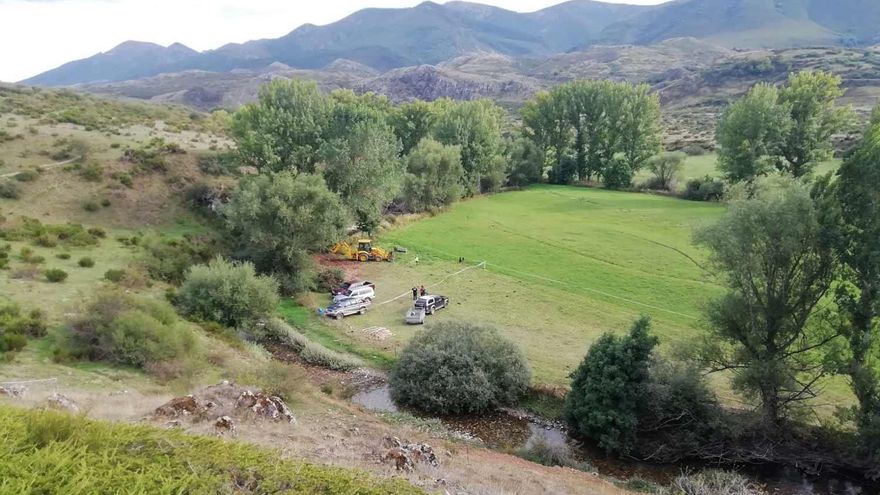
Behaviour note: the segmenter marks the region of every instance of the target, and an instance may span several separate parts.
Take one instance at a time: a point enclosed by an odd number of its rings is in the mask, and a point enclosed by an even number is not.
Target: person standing
[[[426,294],[426,290],[423,284],[421,287],[420,285],[420,294],[421,296],[425,296]]]
[[[418,298],[418,290],[414,285],[411,290],[412,290],[412,299],[415,300]]]

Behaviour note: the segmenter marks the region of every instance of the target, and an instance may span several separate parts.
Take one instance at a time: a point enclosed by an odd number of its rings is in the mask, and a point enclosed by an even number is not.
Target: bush
[[[110,362],[142,368],[148,364],[165,362],[188,355],[195,347],[195,338],[192,332],[180,322],[173,309],[168,303],[124,294],[114,291],[107,291],[97,295],[78,319],[69,323],[70,343],[60,343],[55,355],[62,356],[66,353],[75,358]]]
[[[122,173],[117,176],[118,181],[123,185],[129,188],[133,187],[133,181],[132,176],[126,173]]]
[[[32,182],[36,180],[40,175],[38,171],[31,169],[27,170],[23,170],[16,175],[14,177],[17,181],[22,182]]]
[[[587,462],[579,461],[573,457],[570,447],[565,443],[553,443],[549,442],[543,437],[539,437],[530,441],[518,451],[517,455],[522,458],[540,464],[553,467],[557,466],[566,467],[583,471],[590,472],[594,471],[594,467]]]
[[[316,275],[315,285],[316,289],[321,292],[328,292],[335,288],[339,287],[344,281],[344,272],[338,268],[324,268]]]
[[[87,181],[92,182],[100,182],[103,178],[104,171],[102,167],[98,164],[92,163],[81,168],[79,173],[82,178]]]
[[[703,147],[697,144],[690,144],[685,146],[680,150],[688,156],[700,156],[705,155],[709,153],[709,151]]]
[[[682,195],[682,199],[697,201],[718,201],[723,198],[725,185],[724,182],[707,175],[702,178],[692,179],[687,182],[686,188]]]
[[[71,258],[71,254],[69,253],[58,253],[55,258],[63,260],[67,260]]]
[[[158,237],[148,236],[141,243],[146,252],[142,262],[147,272],[151,278],[178,285],[182,283],[189,268],[194,265],[207,263],[217,255],[219,250],[216,241],[208,236],[194,236],[188,235],[181,239],[163,239]]]
[[[54,283],[59,283],[64,281],[68,277],[68,273],[61,269],[55,268],[45,269],[44,275],[48,281]]]
[[[671,190],[674,184],[680,175],[686,158],[685,154],[681,152],[667,152],[654,156],[647,161],[646,165],[653,175],[652,180],[649,184],[649,189],[658,189]]]
[[[635,322],[627,336],[618,336],[612,333],[603,334],[590,348],[586,356],[578,368],[572,375],[571,389],[566,399],[564,415],[572,433],[597,441],[599,446],[609,452],[628,453],[636,441],[640,400],[644,395],[649,376],[649,363],[654,348],[657,344],[657,338],[649,336],[650,320],[646,317],[642,317]]]
[[[634,171],[625,163],[621,160],[613,158],[603,172],[603,183],[606,188],[611,189],[625,189],[631,187],[634,174]]]
[[[21,189],[16,183],[11,180],[7,179],[0,179],[0,198],[9,199],[18,199],[21,194]]]
[[[79,258],[78,264],[80,267],[87,268],[95,266],[95,262],[92,258],[88,257],[84,257],[80,259]]]
[[[270,318],[263,326],[254,327],[250,336],[261,342],[268,342],[281,344],[290,348],[297,352],[302,360],[308,364],[325,367],[330,369],[344,371],[351,370],[363,366],[362,362],[353,357],[338,353],[310,340],[301,333],[279,318]]]
[[[88,201],[83,204],[83,209],[88,212],[94,212],[99,210],[100,206],[97,202],[93,201]]]
[[[514,405],[527,389],[530,377],[530,371],[524,357],[514,344],[503,338],[493,328],[453,322],[443,322],[417,334],[401,354],[390,375],[392,397],[399,405],[415,408],[437,415],[481,413],[503,406]]]
[[[278,283],[271,276],[257,276],[253,264],[248,262],[232,263],[217,257],[206,265],[196,265],[190,269],[176,297],[176,301],[182,313],[194,318],[213,321],[232,327],[239,327],[249,325],[275,311],[278,300]]]
[[[28,338],[38,338],[45,335],[47,327],[43,313],[37,310],[24,314],[17,304],[7,301],[0,301],[0,358],[8,358],[26,345]]]
[[[108,269],[104,275],[104,279],[113,282],[119,282],[123,280],[126,274],[125,270],[119,269]]]
[[[110,199],[108,198],[103,198],[100,203],[101,206],[104,207],[108,207],[112,204]]]
[[[661,491],[661,495],[766,495],[767,492],[738,473],[718,470],[708,470],[693,474],[683,474],[675,478],[670,486]]]

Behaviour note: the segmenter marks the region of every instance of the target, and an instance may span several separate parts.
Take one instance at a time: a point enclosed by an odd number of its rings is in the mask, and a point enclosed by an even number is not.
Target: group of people
[[[412,287],[412,299],[415,300],[420,296],[425,296],[426,294],[426,290],[423,284],[419,287]]]

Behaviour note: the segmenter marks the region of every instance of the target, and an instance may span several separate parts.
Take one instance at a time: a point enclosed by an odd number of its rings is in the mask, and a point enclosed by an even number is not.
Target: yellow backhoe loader
[[[367,239],[362,239],[358,241],[356,248],[347,242],[344,241],[336,243],[331,249],[331,253],[341,255],[350,260],[365,262],[368,261],[393,261],[394,255],[394,251],[373,246],[371,240]]]

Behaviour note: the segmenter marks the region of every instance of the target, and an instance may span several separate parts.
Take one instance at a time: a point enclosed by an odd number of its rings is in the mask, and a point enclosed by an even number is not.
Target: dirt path
[[[41,170],[48,170],[60,166],[72,163],[82,158],[78,156],[59,162],[55,162],[47,164],[39,165],[34,168]],[[8,173],[0,175],[0,178],[5,178],[14,177],[26,171],[27,170],[21,170],[16,172]]]

